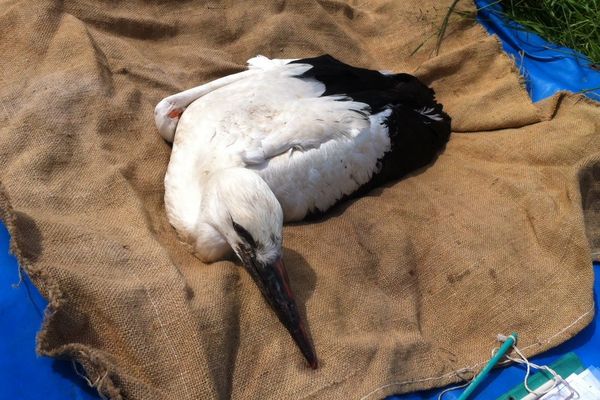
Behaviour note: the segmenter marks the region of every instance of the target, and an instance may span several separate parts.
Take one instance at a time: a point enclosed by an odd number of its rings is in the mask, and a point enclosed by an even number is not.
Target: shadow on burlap
[[[531,103],[510,60],[501,51],[498,41],[467,19],[453,18],[439,56],[432,55],[433,38],[411,57],[410,53],[436,30],[448,6],[432,0],[406,1],[267,1],[249,4],[229,1],[163,3],[158,1],[117,3],[80,1],[5,1],[0,6],[0,127],[1,215],[13,238],[13,252],[50,304],[37,346],[41,354],[73,358],[83,365],[90,380],[103,395],[116,399],[280,398],[377,399],[389,394],[438,386],[470,376],[488,359],[498,333],[518,332],[527,355],[543,351],[573,336],[593,318],[591,255],[585,226],[595,255],[599,252],[600,108],[584,97],[562,94],[536,105]],[[271,57],[290,58],[329,53],[344,61],[366,67],[414,73],[433,87],[453,120],[453,137],[435,164],[403,180],[336,208],[323,219],[285,227],[285,260],[294,290],[307,316],[321,364],[317,371],[310,370],[244,270],[230,261],[204,265],[180,245],[163,212],[163,177],[171,150],[155,131],[152,108],[162,97],[242,69],[245,60],[258,53]]]

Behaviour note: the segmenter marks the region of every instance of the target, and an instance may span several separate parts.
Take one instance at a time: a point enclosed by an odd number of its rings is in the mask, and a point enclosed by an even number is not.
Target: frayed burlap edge
[[[69,359],[73,361],[75,371],[92,387],[96,389],[101,398],[105,399],[122,400],[120,390],[113,380],[113,376],[110,367],[110,363],[103,360],[101,355],[86,346],[75,344],[65,345],[53,350],[46,344],[46,331],[54,315],[61,309],[63,302],[63,293],[51,277],[42,270],[34,268],[27,260],[20,248],[21,237],[16,225],[16,217],[8,195],[2,182],[0,182],[0,219],[5,225],[10,235],[10,252],[16,257],[19,267],[19,283],[21,283],[21,273],[26,273],[37,288],[45,288],[43,295],[48,301],[48,305],[44,312],[44,319],[40,331],[38,332],[36,350],[38,354],[51,357]],[[75,363],[82,365],[85,371],[85,376],[78,371]]]

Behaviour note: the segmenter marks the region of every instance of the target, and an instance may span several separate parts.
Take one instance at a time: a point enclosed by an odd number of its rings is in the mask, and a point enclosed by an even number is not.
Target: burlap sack
[[[1,1],[0,6],[0,162],[3,193],[0,210],[14,240],[13,249],[23,267],[51,304],[37,342],[40,354],[75,358],[101,393],[114,399],[375,399],[391,394],[446,384],[473,374],[489,356],[497,333],[518,332],[527,355],[556,346],[576,333],[593,318],[591,252],[585,235],[581,189],[588,229],[595,251],[600,243],[597,176],[600,170],[600,108],[582,97],[561,94],[536,106],[531,103],[510,60],[501,51],[498,41],[469,19],[453,17],[439,56],[433,55],[434,35],[450,0],[368,1],[159,2],[65,1]],[[308,321],[322,367],[311,371],[245,271],[233,261],[204,265],[180,245],[163,212],[163,178],[170,151],[153,126],[153,107],[162,97],[243,68],[245,60],[256,54],[287,58],[330,53],[343,61],[367,67],[414,73],[434,87],[452,118],[454,133],[447,148],[434,165],[363,198],[340,205],[321,220],[289,225],[284,231],[285,260],[293,287]],[[412,57],[410,53],[427,37],[425,45]]]

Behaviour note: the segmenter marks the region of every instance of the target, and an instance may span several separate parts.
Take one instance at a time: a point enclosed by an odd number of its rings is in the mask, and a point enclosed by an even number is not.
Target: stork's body
[[[387,74],[351,67],[328,56],[299,60],[272,60],[259,56],[249,61],[249,70],[166,98],[157,106],[155,116],[160,133],[168,140],[174,140],[173,150],[165,179],[165,205],[169,220],[183,240],[191,244],[199,257],[207,262],[223,258],[232,248],[244,263],[273,307],[272,292],[259,281],[267,279],[260,274],[273,268],[291,296],[285,272],[281,272],[281,221],[301,220],[309,213],[326,210],[345,196],[404,175],[431,162],[447,141],[450,133],[450,120],[434,99],[433,92],[412,76],[404,74]],[[309,349],[302,349],[306,357],[316,359]],[[284,316],[278,311],[279,316],[289,329]]]

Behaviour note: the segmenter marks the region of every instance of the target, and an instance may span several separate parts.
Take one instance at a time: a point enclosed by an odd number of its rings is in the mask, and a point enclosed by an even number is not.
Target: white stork
[[[159,102],[155,110],[155,121],[162,138],[174,144],[165,179],[165,205],[168,218],[182,240],[193,246],[196,256],[208,263],[224,258],[231,250],[237,255],[299,347],[312,368],[317,368],[317,357],[298,311],[282,260],[282,222],[300,220],[310,213],[323,212],[344,197],[400,177],[431,162],[446,143],[450,134],[450,118],[435,100],[433,91],[411,75],[385,73],[349,66],[327,55],[304,59],[270,59],[260,56],[250,59],[246,70],[170,96]]]

